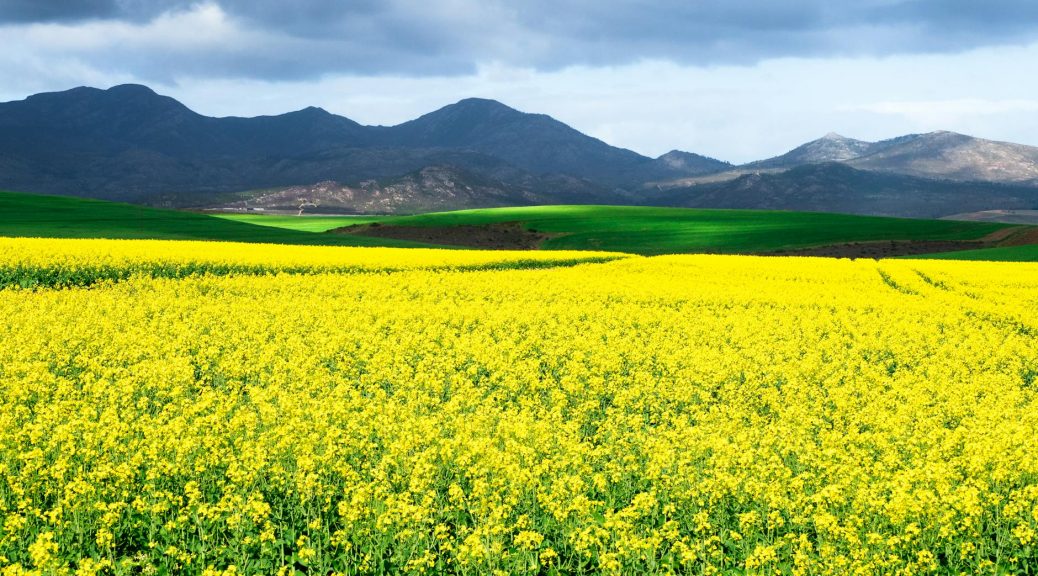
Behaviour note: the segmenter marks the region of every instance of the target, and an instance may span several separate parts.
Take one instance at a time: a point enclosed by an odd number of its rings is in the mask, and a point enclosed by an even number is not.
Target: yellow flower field
[[[926,261],[870,261],[722,256],[628,257],[576,254],[277,247],[165,242],[2,241],[0,249],[0,405],[0,574],[598,574],[812,574],[1037,573],[1038,561],[1038,265]],[[209,265],[167,274],[169,262]]]
[[[588,262],[605,262],[626,256],[621,254],[601,252],[554,251],[550,252],[382,248],[378,249],[313,246],[304,248],[285,245],[193,241],[11,238],[0,238],[0,285],[61,287],[92,284],[104,280],[121,280],[136,274],[176,278],[199,274],[215,275],[340,272],[386,272],[423,269],[460,270],[531,268]]]

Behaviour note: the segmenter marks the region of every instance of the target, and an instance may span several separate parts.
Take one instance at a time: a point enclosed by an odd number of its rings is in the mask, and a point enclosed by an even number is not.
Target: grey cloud
[[[778,2],[771,0],[526,0],[519,2],[492,0],[218,0],[218,4],[236,26],[249,32],[246,39],[232,37],[222,46],[204,51],[193,50],[191,34],[185,34],[183,50],[167,46],[74,55],[100,67],[123,70],[143,78],[194,76],[299,79],[337,73],[362,74],[446,75],[467,73],[487,61],[551,71],[573,65],[617,65],[645,59],[660,59],[695,65],[749,64],[773,57],[955,52],[983,46],[1029,42],[1038,38],[1038,4],[1032,0],[866,0],[851,1],[797,0]],[[87,0],[79,2],[48,0],[0,0],[0,21],[14,27],[28,23],[120,20],[140,24],[159,16],[198,7],[198,0]]]
[[[108,18],[122,16],[115,0],[85,0],[78,2],[70,2],[58,0],[0,0],[0,22],[36,22],[73,21],[94,18]]]

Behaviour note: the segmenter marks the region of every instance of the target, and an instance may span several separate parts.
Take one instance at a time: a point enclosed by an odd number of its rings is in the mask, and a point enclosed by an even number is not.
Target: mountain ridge
[[[741,165],[740,170],[767,168],[790,168],[805,164],[832,162],[843,162],[860,169],[959,181],[986,181],[1010,183],[1038,183],[1038,147],[980,138],[945,130],[919,134],[910,134],[873,142],[851,139],[832,133],[804,144],[782,155]]]
[[[138,85],[121,85],[104,90],[85,87],[31,96],[23,100],[0,104],[0,168],[0,185],[10,188],[145,202],[150,195],[240,190],[277,185],[297,185],[329,180],[348,182],[402,175],[442,161],[445,155],[462,170],[483,171],[496,178],[527,180],[554,174],[588,178],[609,174],[598,183],[609,189],[621,175],[653,159],[606,144],[545,115],[523,113],[491,99],[466,99],[396,126],[366,126],[314,106],[278,115],[250,117],[211,117],[197,114],[175,100]]]
[[[229,193],[276,189],[301,191],[366,190],[356,206],[341,206],[346,211],[381,205],[400,211],[478,206],[481,202],[646,204],[665,198],[677,203],[710,200],[721,206],[732,199],[705,193],[722,189],[749,206],[789,205],[789,209],[837,207],[865,214],[877,186],[889,197],[882,209],[893,215],[951,214],[984,209],[1032,209],[1027,192],[1006,193],[997,186],[1038,187],[1038,148],[941,131],[870,142],[830,133],[779,156],[738,166],[699,154],[673,150],[654,159],[595,139],[549,116],[519,111],[493,99],[466,98],[395,126],[369,126],[313,106],[277,115],[249,117],[211,117],[198,114],[178,101],[141,85],[119,85],[104,90],[86,87],[36,95],[0,105],[0,187],[36,192],[66,194],[171,206],[210,206]],[[834,191],[824,202],[815,194],[821,181]],[[924,192],[929,200],[924,204],[912,195]],[[822,171],[797,169],[825,165]],[[854,171],[827,166],[835,162]],[[777,189],[788,198],[775,198]]]
[[[825,162],[798,166],[787,171],[775,173],[748,173],[731,180],[660,191],[648,203],[653,205],[698,208],[719,208],[817,211],[887,216],[905,216],[935,218],[949,215],[950,206],[964,207],[963,212],[979,211],[992,204],[1015,210],[1038,209],[1038,187],[1017,184],[942,180],[858,169],[842,162]]]
[[[830,132],[822,137],[801,145],[782,155],[767,159],[748,163],[743,167],[762,168],[786,168],[808,163],[835,161],[844,161],[859,157],[868,152],[873,143],[845,137],[834,132]]]

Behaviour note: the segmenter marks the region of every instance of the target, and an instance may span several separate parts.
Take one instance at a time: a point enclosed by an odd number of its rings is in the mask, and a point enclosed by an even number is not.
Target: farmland
[[[210,240],[289,244],[407,246],[420,246],[420,243],[353,236],[327,236],[280,228],[260,227],[190,212],[158,209],[124,203],[60,196],[52,196],[0,191],[0,236],[11,237]]]
[[[954,260],[975,260],[1017,262],[1038,262],[1038,245],[1015,246],[961,251],[938,254],[926,255],[927,258]]]
[[[1033,311],[1038,305],[1038,265],[947,261],[889,261],[702,255],[646,257],[607,253],[441,251],[156,241],[4,239],[0,246],[0,432],[0,558],[6,574],[422,574],[1010,573],[1033,574],[1038,563],[1038,352]]]
[[[1035,229],[998,223],[918,220],[800,212],[677,209],[615,206],[551,206],[447,212],[405,216],[297,216],[250,214],[204,214],[77,198],[0,192],[0,236],[19,237],[205,240],[298,245],[420,247],[469,246],[487,248],[612,251],[647,255],[677,253],[799,253],[851,257],[880,257],[957,250],[967,259],[1000,259],[983,240],[1012,229]],[[1025,248],[1002,258],[1035,261],[1033,251]],[[500,243],[494,245],[479,241],[480,234]],[[895,249],[884,249],[885,243],[897,243]]]
[[[444,229],[460,226],[484,226],[517,223],[522,228],[549,236],[539,245],[546,249],[605,250],[649,255],[676,253],[756,253],[806,248],[842,243],[888,241],[974,241],[1009,226],[1004,224],[872,217],[822,213],[740,210],[713,210],[616,206],[539,206],[531,207],[469,210],[403,216],[335,217],[303,217],[244,214],[220,216],[235,221],[292,229],[319,231],[378,223],[386,228],[397,227]]]

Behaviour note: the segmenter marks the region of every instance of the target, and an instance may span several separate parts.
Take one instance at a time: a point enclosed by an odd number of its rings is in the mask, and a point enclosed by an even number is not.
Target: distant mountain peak
[[[469,139],[473,132],[493,131],[490,126],[499,127],[501,122],[513,122],[535,115],[527,115],[511,108],[495,100],[479,98],[467,98],[448,105],[393,128],[401,129],[405,132],[416,134],[421,138],[429,139],[430,144],[447,134],[447,140]]]
[[[470,108],[493,109],[501,109],[515,111],[516,110],[496,100],[476,97],[468,97],[470,98],[465,98],[448,107]]]
[[[923,134],[898,138],[876,144],[878,149],[868,155],[849,161],[850,165],[860,169],[905,174],[921,177],[966,181],[1014,182],[1038,184],[1038,147],[988,140],[943,130]]]
[[[680,150],[674,149],[658,157],[656,160],[670,164],[678,164],[683,162],[690,153],[685,152]]]
[[[384,130],[382,142],[389,145],[406,145],[410,147],[442,148],[459,148],[505,159],[512,165],[539,175],[559,174],[598,179],[615,178],[649,159],[630,151],[613,147],[546,115],[521,112],[495,100],[480,98],[466,98],[410,121]]]
[[[290,114],[305,116],[321,117],[328,116],[334,116],[329,112],[321,107],[311,106],[289,113]]]
[[[683,158],[687,156],[699,156],[696,154],[676,149],[673,149],[659,157],[660,160],[676,158]]]
[[[528,116],[496,100],[472,97],[463,99],[421,116],[426,119],[441,118],[453,121],[468,119],[514,117]]]
[[[33,121],[45,125],[57,124],[69,129],[76,127],[93,126],[103,131],[131,128],[132,125],[150,122],[158,118],[199,118],[196,114],[174,98],[157,94],[146,86],[135,84],[121,84],[103,90],[89,87],[79,87],[63,91],[35,94],[15,104],[19,121]]]
[[[834,132],[830,132],[822,137],[804,144],[783,155],[769,159],[752,163],[746,166],[757,168],[787,168],[805,164],[829,162],[841,162],[862,156],[871,150],[873,143],[845,137]]]
[[[423,118],[449,122],[480,122],[490,119],[498,120],[503,118],[514,119],[530,116],[506,105],[496,100],[480,98],[466,98],[455,103],[445,106],[422,117]]]
[[[689,170],[693,170],[698,173],[706,171],[718,171],[731,164],[713,158],[690,152],[674,149],[656,158],[655,162],[660,163],[674,169]]]
[[[162,98],[149,87],[138,84],[120,84],[104,89],[86,86],[79,86],[66,90],[40,93],[29,96],[26,100],[32,100],[45,99],[59,97],[77,98],[86,97],[114,97],[140,96]]]
[[[116,85],[109,88],[104,92],[114,94],[133,95],[160,96],[149,87],[144,85],[128,83],[130,84],[126,84]]]

